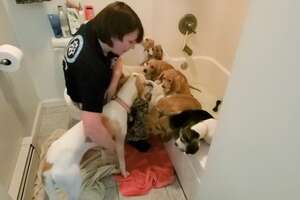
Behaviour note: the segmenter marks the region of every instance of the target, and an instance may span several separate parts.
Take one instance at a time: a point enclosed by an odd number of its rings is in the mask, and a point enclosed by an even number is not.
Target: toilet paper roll
[[[6,44],[0,46],[0,71],[11,72],[13,72],[19,69],[23,55],[22,51],[16,47]]]

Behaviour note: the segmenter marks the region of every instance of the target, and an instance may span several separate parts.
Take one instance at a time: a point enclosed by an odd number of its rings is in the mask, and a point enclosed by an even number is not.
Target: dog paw
[[[122,171],[122,176],[125,178],[129,176],[131,174],[127,171],[123,172]]]

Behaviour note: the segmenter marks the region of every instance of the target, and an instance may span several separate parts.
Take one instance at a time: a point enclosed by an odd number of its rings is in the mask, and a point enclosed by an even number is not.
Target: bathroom
[[[296,119],[300,110],[298,104],[300,96],[295,87],[299,81],[298,53],[300,29],[298,23],[300,3],[292,0],[274,2],[270,0],[260,1],[218,0],[197,0],[183,1],[177,0],[147,1],[125,0],[140,16],[145,28],[146,35],[161,43],[169,57],[190,59],[182,52],[184,36],[178,31],[178,22],[186,13],[193,13],[197,19],[196,33],[190,37],[189,45],[193,52],[193,56],[213,58],[230,73],[230,80],[221,84],[223,88],[217,96],[223,100],[218,118],[219,122],[216,136],[211,144],[206,167],[199,186],[190,189],[191,199],[215,200],[224,199],[228,200],[267,199],[298,199],[300,195],[298,188],[300,177],[298,170],[300,166],[298,151],[300,138]],[[0,125],[1,129],[0,176],[0,200],[12,199],[8,193],[19,153],[21,148],[22,138],[33,135],[38,128],[37,114],[43,105],[57,105],[58,111],[45,126],[46,131],[54,123],[61,128],[66,125],[57,119],[65,117],[58,114],[64,107],[59,105],[63,98],[64,82],[59,58],[62,49],[53,47],[53,34],[47,17],[61,1],[53,0],[49,2],[26,4],[16,4],[14,0],[1,0],[0,5],[0,22],[1,26],[0,45],[9,44],[19,47],[24,53],[21,67],[15,72],[0,72]],[[91,4],[96,12],[112,1],[83,0],[83,4]],[[212,74],[206,74],[214,84],[221,78]],[[132,64],[136,61],[128,59],[128,64]]]

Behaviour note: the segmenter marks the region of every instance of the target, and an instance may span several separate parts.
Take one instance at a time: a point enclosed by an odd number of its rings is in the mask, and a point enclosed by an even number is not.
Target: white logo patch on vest
[[[74,63],[76,60],[79,54],[82,49],[84,41],[82,36],[80,35],[76,35],[69,43],[65,53],[66,54],[65,56],[68,63]]]

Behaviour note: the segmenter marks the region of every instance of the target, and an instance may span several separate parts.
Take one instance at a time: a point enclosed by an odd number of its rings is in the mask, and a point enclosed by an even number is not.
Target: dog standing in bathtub
[[[200,109],[201,110],[186,110],[176,115],[170,116],[170,125],[177,133],[175,144],[176,147],[183,152],[187,154],[195,154],[199,150],[200,146],[200,140],[204,140],[206,143],[210,144],[215,132],[217,124],[217,121],[211,114],[204,110]]]
[[[44,186],[50,200],[57,200],[57,194],[56,189],[58,188],[62,189],[67,193],[70,200],[78,200],[79,198],[81,185],[80,162],[85,152],[89,149],[97,145],[93,143],[85,136],[82,121],[80,121],[57,140],[52,143],[47,152],[42,171]],[[103,113],[106,117],[104,123],[113,135],[113,137],[116,141],[116,148],[117,156],[121,173],[125,177],[129,175],[126,169],[124,150],[124,143],[127,131],[127,114],[134,100],[139,96],[143,95],[144,82],[145,80],[142,74],[135,74],[137,73],[131,75],[118,92],[116,100],[112,100],[103,107]]]
[[[148,62],[147,61],[143,70],[143,71],[145,75],[146,79],[154,81],[157,80],[161,73],[166,70],[170,69],[174,69],[174,67],[170,64],[162,60],[152,59],[151,58]]]

